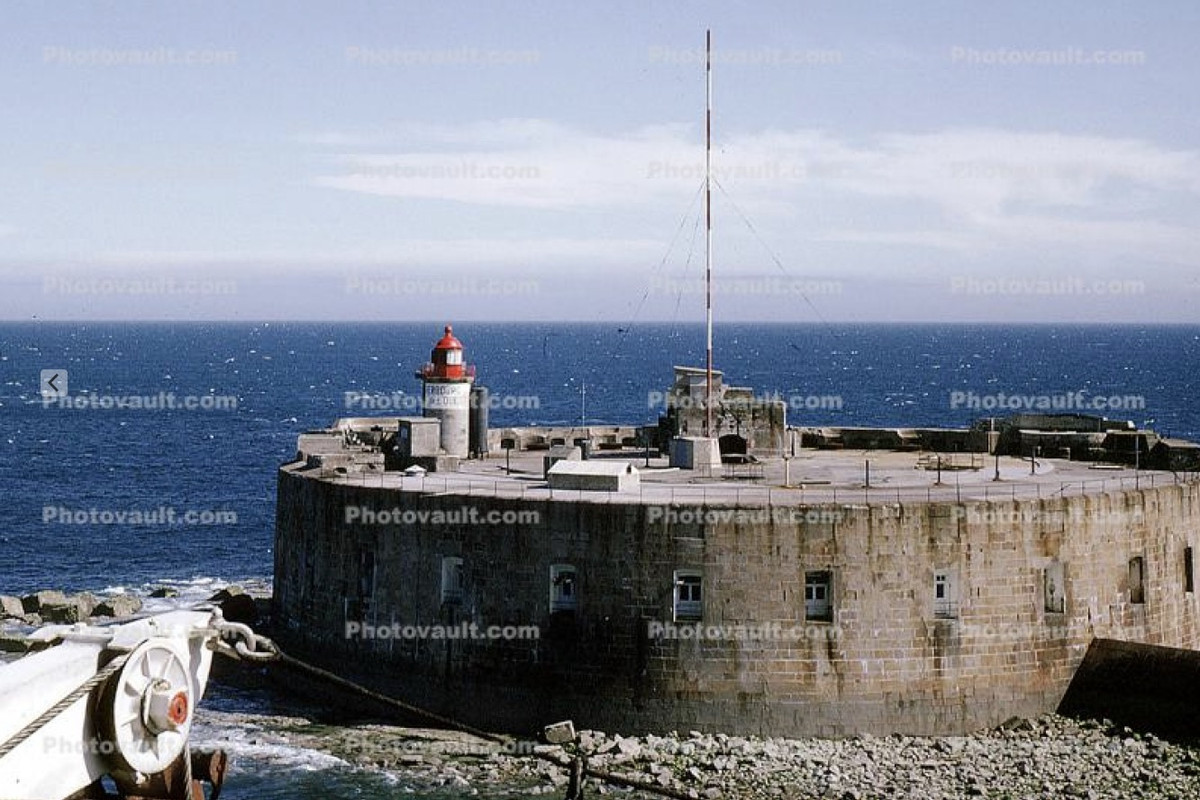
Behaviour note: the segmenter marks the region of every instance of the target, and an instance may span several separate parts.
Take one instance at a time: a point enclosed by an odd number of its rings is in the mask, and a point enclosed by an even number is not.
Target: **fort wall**
[[[278,485],[275,602],[281,640],[352,673],[369,675],[410,701],[484,726],[525,731],[568,717],[578,726],[628,732],[705,730],[759,735],[949,734],[1056,709],[1094,638],[1185,648],[1200,648],[1200,609],[1190,573],[1200,520],[1200,485],[1190,483],[1038,499],[765,507],[673,504],[668,508],[605,494],[603,502],[416,492],[336,480],[299,462],[281,468]],[[438,639],[418,627],[463,625],[537,628],[538,638]],[[574,605],[555,611],[555,567],[572,569]],[[681,574],[699,580],[698,607],[679,602]],[[390,522],[364,522],[362,510],[406,511]],[[391,632],[386,637],[346,636],[353,623]],[[816,596],[825,582],[829,617]]]

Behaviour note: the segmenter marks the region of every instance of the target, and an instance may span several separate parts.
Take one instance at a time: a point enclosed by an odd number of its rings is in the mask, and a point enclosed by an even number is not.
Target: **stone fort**
[[[429,417],[355,417],[300,436],[296,458],[279,468],[274,607],[282,642],[428,708],[485,727],[526,731],[566,717],[585,727],[645,733],[695,729],[764,735],[955,734],[1058,708],[1090,648],[1106,640],[1189,649],[1200,647],[1194,552],[1200,520],[1195,446],[1099,418],[1062,416],[986,420],[964,429],[794,427],[787,424],[785,403],[730,390],[722,424],[720,465],[673,466],[668,439],[698,424],[685,403],[696,372],[679,368],[664,417],[649,425],[490,429],[470,399],[482,388],[454,389],[457,406],[440,401]],[[421,376],[469,384],[466,368],[448,379],[437,349]]]

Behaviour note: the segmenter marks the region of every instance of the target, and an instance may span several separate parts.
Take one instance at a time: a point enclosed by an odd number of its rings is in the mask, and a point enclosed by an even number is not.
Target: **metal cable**
[[[132,653],[124,653],[114,659],[82,684],[25,726],[12,737],[0,745],[0,759],[9,754],[39,730],[81,698],[89,694],[92,690],[120,670]]]
[[[448,728],[464,732],[486,741],[506,745],[512,743],[512,738],[483,730],[453,718],[436,713],[373,690],[330,671],[284,653],[271,639],[255,634],[254,641],[257,652],[251,651],[249,661],[268,661],[281,663],[374,701],[441,724]],[[598,779],[610,784],[640,790],[676,800],[693,800],[691,794],[650,783],[631,777],[590,768],[584,759],[581,765],[581,775]],[[580,770],[578,762],[582,755],[565,761],[549,753],[532,752],[528,755],[567,770]],[[248,655],[246,646],[236,647],[236,655],[225,648],[217,651],[234,658]]]

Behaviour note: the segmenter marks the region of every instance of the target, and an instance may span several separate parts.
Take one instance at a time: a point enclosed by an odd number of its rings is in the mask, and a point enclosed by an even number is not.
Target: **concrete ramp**
[[[1109,639],[1095,639],[1091,644],[1058,709],[1060,714],[1077,717],[1104,718],[1136,729],[1174,738],[1200,736],[1200,651],[1142,644]]]

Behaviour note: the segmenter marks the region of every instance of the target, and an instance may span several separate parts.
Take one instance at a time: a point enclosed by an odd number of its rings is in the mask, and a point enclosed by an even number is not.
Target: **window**
[[[1043,577],[1044,595],[1044,612],[1049,613],[1065,613],[1065,576],[1063,564],[1056,562],[1052,562],[1045,568]]]
[[[453,349],[446,350],[446,356],[445,363],[448,365],[461,365],[463,362],[463,353],[461,350]]]
[[[448,556],[442,559],[441,578],[441,599],[443,603],[460,603],[463,597],[464,579],[463,561],[462,557]]]
[[[356,580],[348,580],[341,583],[346,619],[366,620],[372,613],[373,598],[376,585],[375,555],[373,550],[366,546],[359,546]]]
[[[687,570],[675,571],[674,578],[674,621],[698,621],[702,619],[703,606],[702,601],[702,575],[699,571]]]
[[[1135,604],[1144,604],[1145,600],[1144,589],[1144,559],[1140,555],[1129,559],[1128,572],[1128,576],[1130,603]]]
[[[832,574],[827,571],[805,572],[805,616],[808,621],[832,621]]]
[[[573,613],[577,610],[578,598],[577,574],[574,566],[566,564],[558,564],[550,566],[550,613],[564,612]]]
[[[360,551],[357,593],[360,599],[370,599],[374,593],[376,579],[374,551],[363,546]]]
[[[957,617],[957,594],[955,577],[951,570],[942,570],[934,572],[934,614],[935,618],[952,619]]]
[[[1194,593],[1194,568],[1193,551],[1192,547],[1188,546],[1184,548],[1184,587],[1186,593]]]

